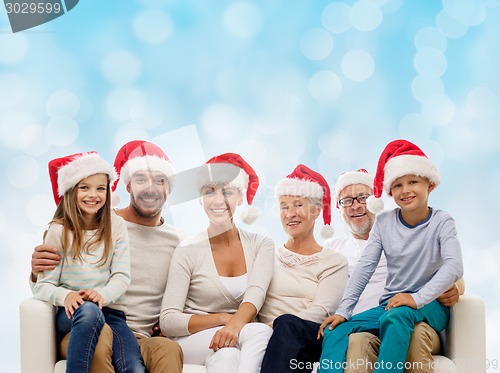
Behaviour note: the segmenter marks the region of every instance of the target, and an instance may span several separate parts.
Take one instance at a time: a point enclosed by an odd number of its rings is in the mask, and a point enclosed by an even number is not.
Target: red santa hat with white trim
[[[335,189],[336,207],[338,208],[339,195],[342,190],[351,185],[360,184],[373,188],[374,177],[365,169],[361,168],[357,170],[345,172],[340,175],[335,185]]]
[[[129,183],[134,173],[141,171],[161,172],[168,178],[168,188],[167,193],[172,192],[175,181],[175,170],[167,156],[161,148],[150,142],[142,140],[133,140],[122,146],[118,152],[115,159],[114,165],[118,173],[118,178],[113,185],[112,190],[115,191],[119,180],[122,179],[125,185]],[[114,204],[118,204],[118,197],[114,196]]]
[[[206,162],[205,173],[199,176],[197,181],[199,191],[204,186],[213,183],[224,183],[240,190],[246,190],[246,198],[249,208],[242,212],[240,215],[241,220],[247,224],[252,224],[258,219],[259,211],[257,208],[251,206],[259,185],[259,179],[253,168],[245,161],[241,155],[234,153],[226,153],[212,157]]]
[[[321,174],[312,170],[303,164],[299,164],[293,171],[291,174],[287,175],[285,179],[280,180],[275,187],[275,196],[278,198],[283,195],[296,196],[310,198],[316,198],[322,200],[323,218],[324,226],[321,228],[320,233],[322,237],[326,239],[332,237],[334,232],[331,223],[331,194],[329,186],[327,182]]]
[[[113,166],[112,166],[103,159],[94,151],[78,153],[51,160],[48,165],[49,172],[53,193],[54,199],[57,205],[60,203],[65,193],[69,191],[77,185],[82,180],[94,174],[107,174],[110,184],[113,184],[117,178],[117,175]]]
[[[439,185],[441,179],[439,171],[436,166],[432,163],[421,149],[416,145],[404,139],[391,141],[384,149],[379,159],[373,186],[374,195],[369,197],[367,201],[367,206],[370,211],[374,213],[379,213],[383,208],[383,202],[381,198],[383,189],[389,195],[391,195],[391,184],[398,178],[407,175],[414,175],[426,178],[436,186]]]

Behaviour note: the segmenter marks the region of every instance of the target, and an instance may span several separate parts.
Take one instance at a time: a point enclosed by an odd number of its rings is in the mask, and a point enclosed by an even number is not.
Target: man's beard
[[[358,235],[362,235],[369,234],[370,231],[373,223],[369,218],[361,225],[357,225],[355,224],[351,221],[344,218],[344,222],[348,225],[349,228],[352,233]]]
[[[131,204],[137,215],[144,218],[152,218],[156,216],[161,213],[163,207],[166,201],[166,198],[158,199],[158,204],[157,208],[145,208],[141,207],[141,203],[140,198],[149,195],[145,193],[143,194],[139,194],[136,198],[132,193],[131,198]],[[154,194],[153,198],[157,198],[158,196]],[[154,210],[151,213],[150,210]]]

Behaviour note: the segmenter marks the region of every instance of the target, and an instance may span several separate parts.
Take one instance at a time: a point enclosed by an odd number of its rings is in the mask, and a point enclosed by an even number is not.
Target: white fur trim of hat
[[[247,189],[249,181],[249,176],[244,170],[234,165],[226,163],[216,163],[212,164],[205,164],[197,179],[197,188],[200,193],[202,188],[208,185],[217,184],[223,184],[242,191]],[[234,171],[232,172],[226,172],[228,171]]]
[[[275,188],[275,195],[277,198],[285,195],[306,197],[322,199],[324,195],[324,191],[320,184],[316,182],[306,180],[291,178],[285,178],[278,182]]]
[[[75,157],[69,162],[59,168],[57,172],[58,194],[61,198],[68,191],[74,187],[82,180],[92,175],[99,174],[107,174],[111,185],[116,180],[117,176],[116,172],[113,166],[109,164],[96,153],[83,153],[83,154]]]
[[[371,189],[373,189],[374,176],[366,172],[366,170],[359,170],[357,171],[349,171],[344,173],[340,175],[335,185],[336,200],[336,204],[338,204],[339,196],[340,192],[347,187],[351,185],[360,184],[367,186]]]
[[[387,161],[384,167],[384,176],[383,187],[385,192],[390,195],[391,186],[396,179],[402,176],[409,175],[414,175],[427,178],[432,183],[436,186],[438,186],[441,180],[439,171],[435,165],[426,157],[415,155],[399,155],[399,156],[391,158]]]
[[[175,170],[169,160],[153,155],[143,155],[145,156],[140,156],[129,159],[123,166],[121,172],[121,177],[125,184],[129,183],[133,174],[139,171],[143,171],[160,172],[164,174],[168,179],[169,189],[170,192],[173,188],[175,180]]]

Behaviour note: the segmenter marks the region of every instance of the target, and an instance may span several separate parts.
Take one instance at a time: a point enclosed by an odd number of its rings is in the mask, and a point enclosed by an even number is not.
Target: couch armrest
[[[486,373],[486,350],[485,307],[484,302],[481,297],[469,295],[462,295],[459,301],[451,310],[450,322],[446,332],[447,347],[444,354],[454,361],[458,369],[459,373]]]
[[[56,340],[55,317],[55,307],[48,303],[32,298],[23,301],[20,305],[20,327],[21,373],[30,373],[34,372],[41,373],[53,373],[56,360]]]

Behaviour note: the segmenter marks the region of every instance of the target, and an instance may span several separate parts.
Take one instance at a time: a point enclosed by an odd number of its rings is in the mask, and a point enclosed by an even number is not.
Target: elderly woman
[[[278,372],[311,372],[314,362],[318,361],[321,353],[321,342],[316,339],[318,328],[326,315],[330,315],[334,313],[342,296],[348,277],[348,266],[345,257],[331,250],[325,249],[317,242],[314,236],[315,221],[323,210],[324,226],[321,234],[327,237],[332,235],[330,207],[330,189],[323,176],[303,165],[298,165],[292,173],[278,183],[275,190],[279,203],[281,223],[288,237],[287,243],[276,248],[275,257],[275,270],[264,305],[259,314],[259,320],[273,326],[274,332],[269,342],[263,361],[261,371],[265,373]]]
[[[258,179],[252,168],[238,154],[226,153],[211,159],[207,162],[199,179],[200,202],[209,220],[208,229],[184,241],[175,251],[172,259],[160,317],[160,326],[163,334],[176,340],[182,348],[184,355],[184,362],[189,364],[205,364],[207,372],[259,372],[263,355],[272,330],[267,324],[253,322],[262,305],[273,273],[274,242],[268,238],[236,228],[233,219],[236,208],[243,202],[243,190],[247,189],[247,201],[250,206],[258,186]]]

